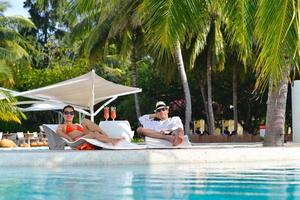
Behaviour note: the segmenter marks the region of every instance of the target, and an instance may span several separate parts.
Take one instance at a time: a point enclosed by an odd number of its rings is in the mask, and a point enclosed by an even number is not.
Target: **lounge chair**
[[[16,134],[17,144],[19,147],[21,143],[25,143],[25,139],[24,134],[23,132],[17,132]]]
[[[43,127],[48,140],[49,149],[52,150],[63,150],[67,144],[69,146],[73,149],[76,149],[77,146],[82,144],[85,142],[87,142],[94,145],[95,146],[100,147],[106,149],[143,149],[147,147],[144,145],[139,145],[132,143],[125,138],[126,139],[116,145],[113,145],[109,143],[104,143],[99,141],[95,139],[91,139],[82,137],[77,140],[72,142],[68,140],[57,135],[56,132],[58,125],[56,125],[44,124]],[[114,136],[111,135],[107,132],[109,136],[113,137],[119,137],[123,136],[121,134],[124,134],[122,131],[122,133],[118,135],[115,134]]]
[[[185,135],[183,139],[183,141],[180,145],[174,146],[173,146],[171,142],[168,141],[163,139],[158,139],[145,136],[145,142],[148,148],[190,148],[192,146],[189,140],[187,135]]]
[[[48,140],[48,145],[50,150],[64,150],[66,145],[66,143],[61,137],[56,134],[56,129],[57,131],[58,125],[56,124],[44,124],[43,127],[46,136]]]

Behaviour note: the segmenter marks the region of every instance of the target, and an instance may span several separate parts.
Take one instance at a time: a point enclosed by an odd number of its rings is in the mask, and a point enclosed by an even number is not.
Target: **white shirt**
[[[159,132],[160,131],[172,131],[176,129],[181,128],[183,131],[183,125],[181,119],[178,117],[177,116],[169,118],[165,120],[159,120],[150,119],[150,116],[148,115],[144,115],[139,118],[140,123],[142,124],[144,128],[147,128],[152,129]]]

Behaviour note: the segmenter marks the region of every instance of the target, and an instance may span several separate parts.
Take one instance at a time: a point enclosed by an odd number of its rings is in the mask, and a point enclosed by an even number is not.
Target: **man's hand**
[[[149,118],[151,119],[158,118],[157,114],[155,113],[151,113],[153,114],[149,114]]]

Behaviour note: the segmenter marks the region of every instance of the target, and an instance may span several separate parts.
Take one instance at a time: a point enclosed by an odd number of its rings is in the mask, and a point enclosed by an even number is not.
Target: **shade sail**
[[[99,76],[93,70],[88,73],[75,78],[71,79],[58,83],[48,86],[19,93],[14,96],[22,96],[30,98],[33,98],[45,101],[72,105],[78,107],[78,108],[89,109],[90,111],[91,120],[93,120],[95,115],[101,110],[103,106],[99,108],[95,113],[94,110],[94,105],[95,105],[105,100],[111,99],[104,104],[105,105],[110,102],[119,96],[121,96],[140,92],[143,91],[139,88],[131,87],[118,84],[108,81],[104,79]]]
[[[41,102],[43,103],[35,103],[33,104],[29,107],[23,108],[19,108],[24,112],[39,111],[56,110],[62,110],[65,105],[63,104],[57,104],[45,103]]]
[[[65,104],[70,104],[83,107],[89,109],[93,107],[96,104],[100,102],[114,97],[126,95],[141,92],[141,89],[122,85],[111,82],[104,79],[99,76],[93,70],[88,73],[75,78],[71,79],[58,83],[48,86],[19,93],[18,96],[33,97],[40,98],[46,100],[61,102]]]

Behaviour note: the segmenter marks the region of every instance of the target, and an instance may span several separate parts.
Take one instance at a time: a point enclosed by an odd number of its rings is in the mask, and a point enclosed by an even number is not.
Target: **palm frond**
[[[9,49],[2,47],[1,46],[3,45],[0,45],[0,60],[4,60],[9,59],[7,60],[15,61],[17,59],[13,52],[12,53]]]
[[[255,22],[255,15],[257,8],[257,2],[252,0],[227,0],[224,8],[225,12],[226,20],[226,27],[225,29],[227,33],[227,38],[232,49],[235,49],[239,59],[246,65],[247,60],[251,58],[252,54],[253,34]]]
[[[0,81],[4,81],[8,79],[11,79],[12,77],[12,72],[10,67],[1,59],[0,60],[1,60],[0,63]]]
[[[8,93],[4,91],[0,91],[0,94],[5,97],[4,99],[0,100],[0,120],[7,121],[13,121],[19,123],[21,123],[21,119],[26,119],[26,116],[13,104],[16,102],[15,98],[14,98]]]
[[[123,60],[126,60],[129,56],[129,52],[131,51],[132,47],[131,48],[132,42],[132,35],[130,31],[131,30],[126,30],[126,31],[124,30],[123,32],[121,44],[120,51],[120,55]]]
[[[32,21],[28,19],[21,16],[0,16],[0,27],[3,27],[8,28],[14,30],[20,30],[26,28],[30,30],[31,29],[36,29],[36,27]]]
[[[216,69],[214,70],[220,71],[224,70],[225,59],[225,55],[224,40],[223,35],[221,31],[221,20],[220,18],[213,20],[212,33],[213,33],[212,38],[212,42],[210,46],[211,47],[212,57],[212,66]]]
[[[105,47],[107,43],[108,36],[111,26],[111,19],[108,19],[102,23],[97,23],[96,27],[92,30],[87,39],[85,44],[84,51],[86,56],[91,56],[93,52],[100,56],[105,56]]]
[[[17,43],[12,41],[6,41],[6,45],[5,43],[6,49],[10,50],[10,52],[14,55],[16,59],[25,58],[29,58],[30,56],[26,50],[21,46]]]
[[[0,16],[3,16],[3,12],[9,7],[10,7],[10,4],[6,1],[1,1],[0,4]]]
[[[100,8],[102,4],[102,1],[100,0],[72,0],[70,1],[70,5],[71,11],[77,12],[75,13],[80,14],[84,14],[95,11],[96,10]]]
[[[190,44],[186,45],[189,47],[187,55],[187,68],[191,69],[194,68],[195,63],[197,58],[202,51],[204,50],[206,43],[207,36],[209,32],[210,25],[208,24],[204,30],[203,28],[203,31],[198,33],[195,37],[195,38],[190,41]]]
[[[281,73],[292,65],[298,66],[297,59],[294,57],[297,50],[297,45],[299,41],[299,35],[297,35],[296,15],[295,0],[262,0],[259,2],[258,11],[256,16],[257,22],[255,33],[257,40],[259,52],[258,58],[256,62],[256,71],[258,74],[258,78],[256,84],[256,89],[263,92],[271,79],[275,86],[276,87],[281,78]]]
[[[81,40],[87,37],[85,36],[91,31],[94,26],[96,22],[95,21],[95,17],[99,15],[98,13],[96,14],[90,15],[85,17],[80,20],[82,21],[77,22],[75,26],[72,29],[72,31],[70,37],[71,42],[74,42],[76,40]]]
[[[145,32],[146,36],[145,40],[150,42],[152,50],[158,52],[159,57],[162,58],[164,54],[169,53],[169,54],[174,51],[177,40],[179,40],[183,43],[186,38],[186,34],[193,31],[199,27],[199,21],[197,21],[201,15],[200,9],[204,7],[203,5],[205,1],[193,0],[178,1],[164,0],[159,1],[151,0],[145,0],[139,7],[139,12],[143,13],[143,20],[145,24]]]

